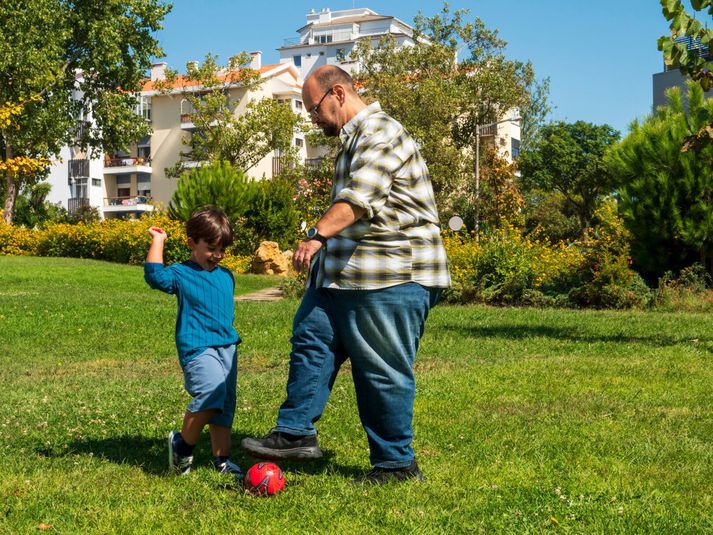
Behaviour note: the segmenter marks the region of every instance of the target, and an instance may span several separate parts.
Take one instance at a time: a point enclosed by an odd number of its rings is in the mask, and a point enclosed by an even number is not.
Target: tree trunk
[[[3,217],[6,224],[11,224],[12,222],[15,201],[17,196],[17,185],[14,179],[14,173],[8,169],[6,172],[6,195],[3,208]],[[8,144],[5,151],[5,160],[8,161],[12,158],[12,150],[10,145]]]
[[[6,224],[11,224],[14,210],[14,206],[17,195],[17,186],[10,173],[6,174],[6,195],[3,210],[3,216]]]

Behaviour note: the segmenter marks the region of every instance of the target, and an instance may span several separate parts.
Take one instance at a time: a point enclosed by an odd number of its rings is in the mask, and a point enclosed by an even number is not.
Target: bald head
[[[347,93],[356,94],[352,77],[345,71],[337,66],[327,65],[316,68],[308,77],[305,83],[315,84],[318,90],[324,91],[338,84],[342,86]]]
[[[312,122],[321,128],[327,136],[337,136],[343,126],[357,114],[366,107],[355,90],[353,80],[347,72],[335,66],[328,65],[316,68],[305,80],[302,91],[303,102],[311,117]]]

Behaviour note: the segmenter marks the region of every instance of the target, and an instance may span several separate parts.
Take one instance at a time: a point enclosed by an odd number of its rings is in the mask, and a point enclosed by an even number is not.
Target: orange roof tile
[[[197,81],[190,79],[184,75],[178,75],[175,80],[171,88],[172,89],[176,89],[194,86],[197,85]],[[143,82],[141,91],[150,91],[157,90],[156,83],[158,81],[148,79]],[[262,66],[258,71],[261,75],[285,64],[272,64]],[[239,74],[240,70],[236,70],[216,78],[222,81],[229,81],[232,76]]]

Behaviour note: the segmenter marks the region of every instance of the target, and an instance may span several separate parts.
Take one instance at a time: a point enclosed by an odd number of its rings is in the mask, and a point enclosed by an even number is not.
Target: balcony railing
[[[105,167],[113,167],[136,166],[140,166],[142,165],[147,166],[151,166],[151,158],[147,157],[117,157],[113,158],[105,158]]]
[[[487,125],[483,125],[479,126],[479,132],[480,136],[493,136],[497,135],[497,124],[491,124]]]
[[[319,167],[323,161],[324,159],[323,157],[319,157],[317,158],[309,158],[305,159],[305,166],[310,167]]]
[[[710,47],[703,44],[699,40],[689,36],[685,36],[674,39],[677,44],[685,44],[687,50],[690,55],[695,55],[708,60],[713,60],[713,51]],[[665,71],[678,69],[678,66],[664,65]]]
[[[88,159],[70,159],[68,167],[68,179],[81,178],[88,178],[90,175],[90,163]]]
[[[287,38],[283,40],[283,46],[288,47],[297,45],[301,43],[301,39],[300,37],[296,37],[294,38]]]
[[[277,156],[272,157],[272,173],[273,177],[278,176],[284,171],[288,169],[293,169],[295,165],[293,160]]]
[[[104,206],[122,206],[129,207],[138,205],[143,204],[149,204],[152,199],[150,196],[144,195],[139,195],[137,196],[126,196],[112,197],[104,198]]]
[[[80,120],[75,123],[74,135],[75,140],[83,137],[90,132],[91,128],[91,122],[84,120]]]
[[[90,206],[89,198],[83,197],[76,198],[68,198],[68,210],[71,214],[75,212],[86,206]]]

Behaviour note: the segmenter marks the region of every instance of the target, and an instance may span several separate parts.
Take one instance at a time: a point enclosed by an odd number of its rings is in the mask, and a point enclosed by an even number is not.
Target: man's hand
[[[313,256],[322,248],[322,243],[317,240],[314,239],[310,240],[304,240],[300,242],[293,256],[293,267],[299,272],[306,271],[310,266]]]

